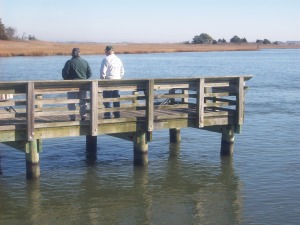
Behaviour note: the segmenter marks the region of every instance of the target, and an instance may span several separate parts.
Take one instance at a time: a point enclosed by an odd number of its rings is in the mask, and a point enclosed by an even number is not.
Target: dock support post
[[[234,126],[229,126],[225,128],[222,131],[221,149],[221,153],[220,151],[221,156],[229,156],[233,155],[234,147]]]
[[[171,128],[173,129],[169,129],[170,141],[170,143],[179,143],[181,141],[180,128]]]
[[[147,132],[136,132],[135,138],[134,141],[134,165],[138,165],[143,166],[148,164],[148,145],[147,136]]]
[[[29,179],[36,179],[40,177],[40,173],[39,154],[39,150],[38,152],[39,145],[38,140],[32,140],[34,141],[30,141],[25,144],[26,152],[26,178]]]
[[[87,135],[86,138],[86,158],[88,162],[95,162],[97,159],[97,136],[95,136]]]

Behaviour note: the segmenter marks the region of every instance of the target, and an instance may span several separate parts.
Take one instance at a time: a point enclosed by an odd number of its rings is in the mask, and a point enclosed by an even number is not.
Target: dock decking
[[[248,87],[244,84],[253,76],[226,76],[224,77],[211,77],[189,78],[163,79],[106,80],[45,81],[28,81],[0,82],[0,94],[13,94],[13,98],[0,102],[0,141],[19,150],[26,152],[27,178],[34,178],[39,177],[39,159],[38,155],[42,148],[41,139],[84,135],[87,136],[87,151],[95,152],[97,145],[96,136],[106,134],[115,136],[134,142],[134,163],[144,165],[148,163],[148,143],[152,138],[152,132],[161,129],[170,129],[170,141],[180,141],[180,128],[192,127],[222,133],[221,154],[233,154],[234,133],[239,133],[244,117],[245,92]],[[79,108],[74,111],[68,111],[67,103],[80,103],[81,99],[67,99],[67,92],[86,91],[87,95],[86,102],[88,106],[86,121],[80,121]],[[120,90],[120,98],[103,98],[102,93],[106,90]],[[104,119],[104,112],[120,111],[121,118]],[[121,103],[119,108],[104,108],[103,103],[108,101]],[[70,114],[78,114],[77,121],[69,121]]]

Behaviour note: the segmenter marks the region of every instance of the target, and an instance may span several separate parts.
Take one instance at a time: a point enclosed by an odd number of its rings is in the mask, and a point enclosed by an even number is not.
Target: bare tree
[[[5,28],[5,32],[8,38],[8,39],[12,39],[16,38],[15,34],[16,36],[16,29],[12,27],[7,27],[9,28]]]

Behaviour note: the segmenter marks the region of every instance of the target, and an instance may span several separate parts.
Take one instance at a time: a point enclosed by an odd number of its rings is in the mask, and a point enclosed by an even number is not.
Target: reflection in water
[[[150,191],[149,187],[148,172],[148,166],[144,166],[146,167],[134,167],[134,177],[133,175],[134,181],[134,188],[136,195],[137,202],[140,202],[140,207],[138,207],[138,213],[137,211],[138,218],[137,218],[132,222],[135,223],[140,220],[140,224],[151,224],[151,214],[152,200]]]
[[[40,185],[39,180],[35,180],[29,181],[30,180],[26,181],[26,190],[28,205],[28,211],[26,211],[27,217],[26,215],[26,219],[28,218],[29,223],[32,224],[38,224],[42,221],[39,219],[43,217],[41,207],[41,200]]]
[[[221,157],[221,170],[217,176],[211,176],[211,174],[206,174],[202,177],[205,184],[198,190],[194,197],[196,208],[195,210],[196,212],[195,216],[200,224],[241,224],[241,211],[242,203],[240,195],[239,184],[238,178],[234,174],[232,163],[232,158],[228,157]]]
[[[151,163],[145,167],[134,167],[131,163],[118,165],[101,161],[90,164],[83,160],[78,169],[72,172],[72,177],[65,174],[58,174],[54,171],[44,174],[40,180],[29,180],[18,183],[14,181],[9,185],[25,185],[24,193],[20,190],[12,196],[12,188],[0,185],[1,199],[5,201],[6,205],[0,207],[0,220],[8,224],[93,224],[173,224],[240,224],[241,203],[238,177],[233,172],[232,158],[222,158],[219,164],[215,165],[195,159],[187,157],[181,158],[180,144],[171,143],[169,147],[169,156],[160,164]]]

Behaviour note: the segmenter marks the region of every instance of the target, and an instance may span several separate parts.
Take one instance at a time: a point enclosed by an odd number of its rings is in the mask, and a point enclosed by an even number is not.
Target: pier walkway
[[[206,77],[192,78],[156,79],[106,80],[46,81],[26,81],[0,82],[0,94],[12,94],[13,98],[0,101],[0,142],[25,152],[26,156],[26,170],[27,178],[36,178],[40,177],[39,154],[42,150],[42,139],[51,138],[59,138],[86,135],[87,156],[96,157],[97,141],[97,136],[106,134],[125,139],[133,142],[134,160],[135,165],[146,165],[148,161],[148,144],[152,139],[152,132],[161,129],[170,129],[170,142],[180,142],[180,129],[189,127],[222,133],[221,148],[221,155],[231,155],[233,152],[234,134],[239,133],[244,120],[245,92],[248,87],[244,84],[253,76],[243,76]],[[67,99],[67,92],[87,91],[87,97],[86,102],[88,106],[86,121],[81,121],[79,116],[80,110],[68,111],[67,103],[80,103],[81,99]],[[120,98],[103,98],[102,93],[106,90],[120,90]],[[104,119],[104,112],[120,111],[121,118]],[[120,102],[120,108],[105,108],[102,102]],[[78,120],[74,121],[69,120],[70,114],[78,114]]]

